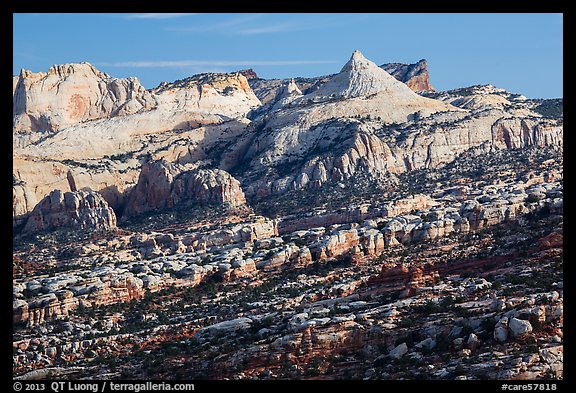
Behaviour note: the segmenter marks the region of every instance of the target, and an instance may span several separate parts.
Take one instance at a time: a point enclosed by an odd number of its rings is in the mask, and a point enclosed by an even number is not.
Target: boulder
[[[408,348],[406,343],[401,343],[401,344],[392,349],[389,353],[389,356],[394,359],[399,359],[405,355],[408,351]]]
[[[510,319],[509,325],[510,331],[513,337],[520,337],[532,331],[533,330],[532,326],[529,321],[518,319],[514,317]]]
[[[466,343],[467,347],[471,350],[473,351],[477,349],[480,346],[481,342],[477,335],[473,333],[470,333],[469,337]]]
[[[508,317],[504,317],[499,320],[495,326],[494,333],[493,332],[494,339],[500,342],[504,342],[507,340],[508,336]]]

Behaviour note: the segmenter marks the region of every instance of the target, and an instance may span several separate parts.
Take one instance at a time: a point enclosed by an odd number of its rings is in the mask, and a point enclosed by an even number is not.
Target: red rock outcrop
[[[78,299],[74,297],[72,291],[64,290],[54,294],[52,293],[45,295],[30,302],[23,300],[13,300],[13,323],[25,323],[31,327],[60,316],[64,316],[69,315],[69,312],[77,308],[79,303]]]
[[[87,299],[95,305],[104,305],[128,301],[140,298],[144,295],[143,282],[139,278],[131,276],[119,277],[114,277],[99,288],[88,295]]]
[[[13,323],[25,323],[31,327],[62,316],[66,316],[78,307],[81,302],[93,305],[106,305],[120,302],[124,302],[140,298],[144,295],[143,283],[139,278],[129,275],[125,276],[112,277],[109,281],[103,282],[97,279],[83,284],[85,288],[75,296],[73,291],[67,290],[60,290],[55,293],[49,293],[29,301],[20,299],[13,301]]]
[[[253,79],[257,79],[258,77],[257,73],[251,68],[249,69],[240,70],[239,73],[248,79],[248,80]]]
[[[398,80],[404,83],[413,90],[418,92],[421,91],[429,91],[434,89],[430,83],[429,76],[428,65],[426,59],[422,59],[417,62],[418,63],[412,64],[390,63],[379,66],[396,78]]]
[[[542,250],[546,249],[553,248],[563,247],[563,234],[558,232],[553,232],[548,235],[538,240],[537,244],[538,248]]]
[[[327,227],[331,225],[358,222],[377,217],[391,217],[411,212],[410,211],[428,209],[438,204],[429,195],[417,194],[406,198],[402,198],[385,204],[381,206],[366,204],[340,209],[336,211],[322,212],[321,214],[305,215],[307,216],[297,215],[285,216],[280,219],[278,223],[278,232],[280,235],[293,232],[299,230],[304,230],[316,227]]]

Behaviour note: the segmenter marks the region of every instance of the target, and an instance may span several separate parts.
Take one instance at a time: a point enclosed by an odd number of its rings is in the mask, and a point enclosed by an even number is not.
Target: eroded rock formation
[[[34,73],[28,70],[22,70],[14,90],[13,103],[14,131],[55,131],[77,123],[115,116],[121,116],[135,113],[141,110],[149,110],[156,106],[156,102],[150,93],[145,90],[136,78],[129,78],[125,79],[113,78],[97,69],[89,63],[78,63],[74,64],[53,65],[47,72]]]
[[[116,228],[116,216],[114,212],[108,205],[101,195],[93,191],[82,190],[74,192],[63,192],[59,190],[54,190],[48,196],[38,203],[34,209],[30,214],[23,231],[26,233],[33,233],[45,230],[54,230],[62,228],[75,229],[110,230]]]
[[[164,160],[160,160],[143,165],[138,182],[130,194],[126,203],[125,214],[129,216],[141,214],[147,211],[170,208],[182,202],[187,201],[202,205],[210,204],[215,205],[228,205],[234,207],[246,203],[246,201],[239,182],[226,172],[218,169],[207,170],[203,169],[193,170],[187,170],[185,166],[170,163]]]
[[[429,91],[434,89],[430,83],[430,78],[428,70],[428,65],[426,59],[422,59],[417,62],[418,63],[412,64],[392,63],[384,64],[380,66],[382,68],[398,80],[404,83],[414,91]]]

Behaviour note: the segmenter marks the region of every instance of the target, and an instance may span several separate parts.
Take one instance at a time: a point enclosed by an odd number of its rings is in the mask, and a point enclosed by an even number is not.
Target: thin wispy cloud
[[[189,26],[174,26],[166,28],[165,30],[185,33],[219,33],[227,35],[255,35],[281,33],[286,33],[310,30],[315,30],[341,26],[345,23],[350,23],[350,19],[345,22],[336,18],[331,17],[321,20],[315,20],[311,22],[309,16],[290,16],[282,20],[276,20],[273,24],[268,20],[271,18],[264,18],[268,14],[252,14],[238,17],[210,24]],[[365,18],[361,15],[357,17],[351,17],[354,19]]]
[[[137,14],[130,14],[126,16],[126,19],[168,19],[177,18],[185,16],[196,15],[196,13],[139,13]]]
[[[249,35],[273,33],[290,32],[300,31],[315,28],[314,26],[307,26],[302,24],[296,23],[287,22],[271,25],[265,26],[251,27],[243,29],[236,31],[237,34]]]
[[[117,62],[105,63],[107,62],[96,63],[94,64],[101,66],[127,68],[167,68],[190,67],[202,66],[211,67],[249,66],[279,66],[302,65],[327,64],[337,63],[336,61],[328,60],[274,60],[270,61],[254,60],[180,60],[178,61],[137,61]]]
[[[253,21],[262,17],[262,14],[253,14],[250,15],[238,17],[207,25],[181,26],[169,27],[164,30],[168,31],[183,32],[183,33],[190,32],[197,32],[201,33],[206,32],[235,32],[239,28],[237,27]]]

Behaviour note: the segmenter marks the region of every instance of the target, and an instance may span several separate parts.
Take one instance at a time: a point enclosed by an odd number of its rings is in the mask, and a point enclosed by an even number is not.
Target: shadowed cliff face
[[[244,195],[238,181],[225,171],[217,169],[207,170],[203,169],[193,170],[187,170],[185,166],[169,163],[163,160],[146,163],[142,168],[137,184],[131,192],[126,204],[124,213],[127,217],[137,215],[154,210],[160,210],[173,207],[183,202],[200,205],[228,205],[232,207],[239,206],[246,203]]]
[[[100,194],[96,192],[83,190],[63,193],[59,190],[55,190],[36,205],[30,214],[24,228],[24,233],[32,233],[49,230],[57,230],[61,228],[65,228],[71,230],[75,229],[108,230],[116,228],[116,217],[114,212]]]

